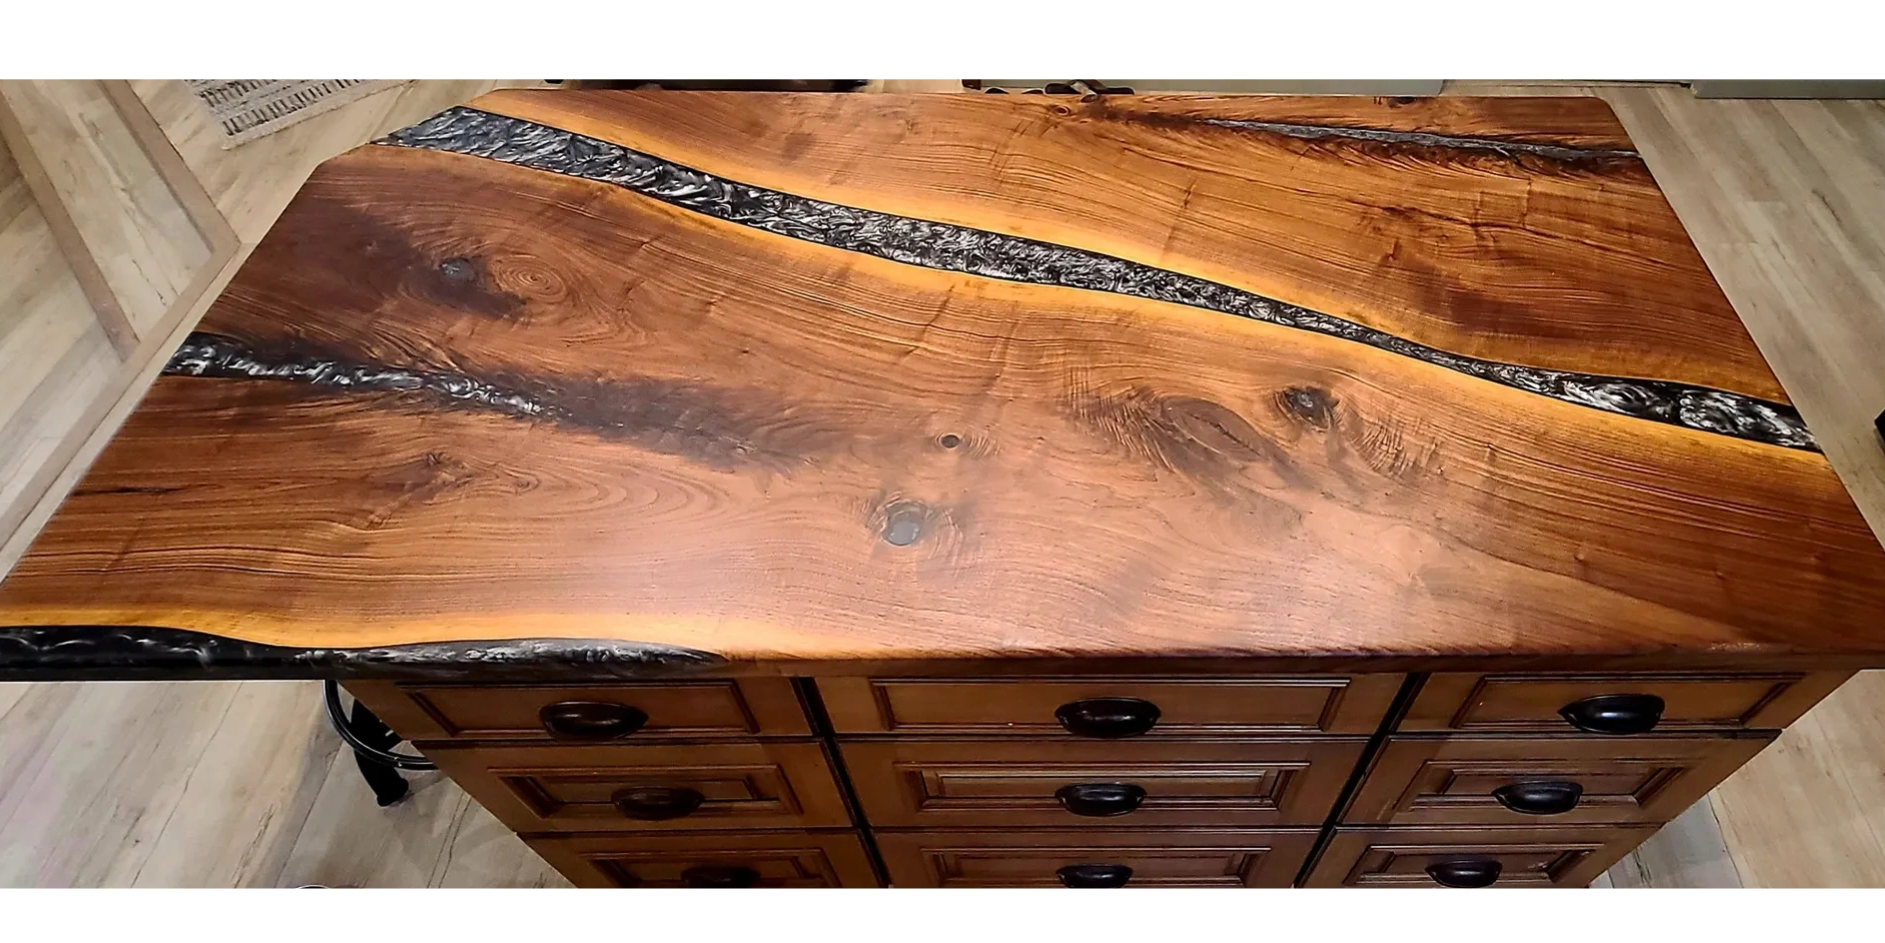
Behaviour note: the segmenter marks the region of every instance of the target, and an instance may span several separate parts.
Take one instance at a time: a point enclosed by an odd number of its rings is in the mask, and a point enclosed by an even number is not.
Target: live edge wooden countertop
[[[1009,658],[1347,659],[1392,664],[1771,664],[1790,659],[1885,665],[1885,557],[1606,105],[1589,99],[1120,98],[501,91],[328,162],[316,172],[0,590],[0,669],[164,665],[231,672],[396,670],[643,659],[780,663]]]

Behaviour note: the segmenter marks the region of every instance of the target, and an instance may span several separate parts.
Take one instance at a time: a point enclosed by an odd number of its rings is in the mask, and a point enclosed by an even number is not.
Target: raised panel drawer
[[[647,683],[621,683],[582,685],[481,685],[350,682],[347,688],[407,740],[523,740],[595,742],[786,736],[809,736],[814,732],[790,678],[754,677]],[[633,724],[636,713],[646,718]]]
[[[1318,836],[1315,831],[1191,830],[1124,829],[1116,830],[877,832],[876,839],[893,887],[1057,887],[1066,886],[1185,887],[1286,887],[1293,881]]]
[[[1776,730],[1787,726],[1851,675],[1843,672],[1817,673],[1760,673],[1660,674],[1625,673],[1525,674],[1436,673],[1426,679],[1398,728],[1403,731],[1538,732],[1580,733],[1563,712],[1572,705],[1595,698],[1645,694],[1663,702],[1653,731],[1725,730]]]
[[[1073,736],[1056,715],[1066,705],[1103,699],[1131,699],[1156,706],[1158,715],[1145,737],[1325,733],[1369,735],[1376,731],[1402,681],[1401,675],[1202,678],[1111,677],[890,678],[821,678],[818,685],[835,731],[848,734]]]
[[[823,746],[817,743],[758,742],[675,745],[515,746],[475,748],[433,747],[426,754],[486,808],[515,831],[662,831],[711,829],[847,827],[852,824]],[[698,798],[695,808],[675,814],[687,805],[690,793]]]
[[[1019,826],[1063,828],[1190,826],[1207,827],[1319,826],[1327,819],[1366,742],[1360,739],[1301,738],[1245,741],[1087,741],[1066,739],[912,740],[846,741],[840,746],[865,816],[874,826],[917,828]]]
[[[1434,829],[1426,828],[1339,828],[1317,860],[1303,886],[1310,887],[1584,887],[1656,831],[1656,826],[1598,827]]]
[[[1771,734],[1742,734],[1721,736],[1653,735],[1621,738],[1582,736],[1393,736],[1373,764],[1343,819],[1347,824],[1543,826],[1547,825],[1663,823],[1680,814],[1771,741]]]
[[[796,888],[881,886],[857,833],[850,831],[828,832],[780,832],[643,835],[587,835],[525,836],[526,843],[578,887],[604,888],[751,887]]]

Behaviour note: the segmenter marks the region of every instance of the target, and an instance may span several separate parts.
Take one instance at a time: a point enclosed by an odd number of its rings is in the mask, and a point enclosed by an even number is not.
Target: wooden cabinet
[[[1579,733],[1572,717],[1579,705],[1634,696],[1647,702],[1633,712],[1658,731],[1768,729],[1782,729],[1850,676],[1849,672],[1809,673],[1766,672],[1754,673],[1644,674],[1640,673],[1522,674],[1440,673],[1427,677],[1398,728],[1405,731],[1525,732]]]
[[[579,887],[611,888],[662,887],[760,887],[793,888],[881,886],[860,837],[853,831],[739,832],[680,835],[600,836],[584,835],[525,837],[529,846]]]
[[[980,674],[939,664],[935,675],[706,677],[669,682],[572,685],[353,684],[355,692],[566,875],[582,886],[874,886],[880,873],[902,886],[1289,886],[1582,886],[1772,741],[1770,726],[1786,722],[1842,676],[1816,673],[1364,674]],[[583,740],[553,737],[542,717],[568,704],[629,707],[647,717],[635,730]],[[619,709],[584,707],[571,722],[604,733]],[[1582,731],[1567,716],[1610,732]]]
[[[1584,887],[1656,830],[1653,826],[1623,827],[1337,829],[1304,882],[1309,887]]]
[[[491,685],[352,682],[348,689],[367,700],[387,723],[410,740],[556,740],[578,742],[811,736],[812,727],[791,680],[780,677],[747,677],[654,683]]]
[[[1531,825],[1661,823],[1674,818],[1770,742],[1771,734],[1745,734],[1721,736],[1652,735],[1635,737],[1554,736],[1452,737],[1397,735],[1390,738],[1366,776],[1343,820],[1352,823],[1440,825]]]
[[[918,828],[1012,826],[1048,827],[1275,826],[1321,826],[1366,746],[1362,738],[1335,738],[1220,741],[1020,739],[1001,740],[889,740],[844,742],[842,752],[865,815],[874,826]]]
[[[853,824],[823,745],[815,742],[701,743],[691,744],[548,746],[433,747],[427,754],[500,820],[518,832],[608,830],[643,831],[839,827]]]
[[[820,680],[819,689],[837,734],[1068,735],[1067,717],[1080,703],[1132,701],[1144,706],[1151,718],[1137,735],[1153,737],[1328,733],[1369,735],[1375,732],[1399,688],[1401,675],[1374,675],[1199,677],[837,677]]]
[[[1104,830],[886,831],[876,836],[892,885],[911,887],[1286,887],[1293,881],[1315,841],[1316,831],[1108,829]]]

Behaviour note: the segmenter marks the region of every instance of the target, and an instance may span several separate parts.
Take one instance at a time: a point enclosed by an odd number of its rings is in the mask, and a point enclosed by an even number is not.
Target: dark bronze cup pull
[[[1060,867],[1055,874],[1062,885],[1071,888],[1114,888],[1124,886],[1131,878],[1133,870],[1130,866],[1112,864],[1082,864]]]
[[[1582,789],[1580,784],[1568,781],[1544,781],[1509,784],[1493,790],[1492,795],[1506,808],[1514,812],[1531,815],[1557,815],[1573,810],[1581,799]]]
[[[626,787],[615,792],[611,797],[612,804],[626,817],[639,820],[665,820],[683,817],[696,811],[705,799],[700,792],[685,787]]]
[[[639,730],[648,720],[647,714],[636,707],[608,702],[566,701],[547,705],[540,710],[539,719],[544,729],[555,738],[570,740],[607,740],[625,737]]]
[[[1063,727],[1075,735],[1099,738],[1118,738],[1140,735],[1151,729],[1160,717],[1160,711],[1156,704],[1138,698],[1120,697],[1103,697],[1077,700],[1062,705],[1056,711],[1056,717]]]
[[[681,879],[686,886],[699,888],[718,887],[747,888],[755,886],[760,878],[758,872],[751,868],[740,866],[702,865],[689,868],[682,872]]]
[[[1055,796],[1067,811],[1079,816],[1100,817],[1124,815],[1137,809],[1146,796],[1146,791],[1138,785],[1113,783],[1069,784],[1057,790]]]
[[[1426,873],[1437,883],[1448,888],[1480,888],[1492,885],[1500,876],[1503,867],[1499,861],[1491,859],[1467,859],[1435,863],[1426,867]]]
[[[1613,735],[1624,735],[1646,733],[1653,729],[1660,720],[1665,707],[1663,699],[1655,695],[1639,694],[1617,694],[1591,697],[1564,706],[1560,711],[1561,716],[1574,727],[1584,732]]]

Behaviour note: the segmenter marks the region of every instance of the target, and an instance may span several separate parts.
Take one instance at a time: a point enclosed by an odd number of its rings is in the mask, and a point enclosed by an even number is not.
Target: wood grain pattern
[[[1059,740],[883,740],[843,742],[841,751],[863,813],[873,828],[1027,827],[1048,828],[1093,828],[1322,826],[1361,754],[1365,742],[1358,738],[1270,739],[1263,740],[1158,742],[1139,740],[1102,742]],[[1092,816],[1076,814],[1056,799],[1056,791],[1066,786],[1095,783],[1132,784],[1145,790],[1139,805],[1118,815]]]
[[[140,340],[159,330],[160,321],[200,269],[233,248],[233,244],[211,245],[199,231],[188,202],[179,199],[150,157],[147,143],[99,81],[14,81],[0,87],[13,131],[7,135],[16,154],[31,154],[42,169],[47,190],[40,203],[50,218],[66,217],[74,239],[71,249],[75,271],[83,265],[103,282],[92,298],[100,317],[126,320],[125,329],[112,332],[120,353],[128,359]]]
[[[1378,728],[1404,679],[1400,675],[1324,676],[1161,677],[1153,676],[1051,676],[1045,670],[1033,677],[829,677],[819,680],[819,690],[834,731],[840,734],[1019,736],[1071,737],[1055,716],[1061,705],[1085,698],[1134,698],[1152,703],[1160,711],[1156,723],[1142,735],[1158,740],[1166,737],[1290,735],[1310,733],[1371,734]]]
[[[426,753],[467,792],[516,832],[632,832],[849,827],[852,823],[823,746],[815,742],[624,745],[496,746],[468,747],[430,745]],[[702,796],[698,807],[684,816],[657,819],[632,817],[619,809],[612,798],[620,791],[652,788],[690,790]]]
[[[86,306],[120,358],[129,357],[139,343],[137,330],[104,270],[90,248],[46,167],[37,158],[26,128],[7,97],[0,95],[0,141],[12,155],[17,172],[41,210],[40,214],[72,277],[83,291]]]
[[[1287,888],[1315,842],[1315,830],[1133,829],[1063,831],[1010,829],[1001,831],[884,831],[876,837],[893,887],[1061,887],[1055,873],[1063,866],[1105,863],[1132,868],[1126,887],[1160,887]]]
[[[1866,616],[1885,605],[1885,557],[1821,457],[1613,416],[1501,387],[1348,342],[1153,302],[913,268],[708,220],[602,185],[449,154],[367,147],[323,167],[203,324],[273,365],[329,363],[367,389],[303,381],[164,378],[0,592],[0,623],[182,625],[264,642],[333,644],[525,636],[617,637],[702,648],[735,658],[1376,654],[1516,657],[1567,654],[1868,656],[1885,648]],[[430,388],[373,389],[418,375]]]
[[[1608,107],[1598,100],[1418,99],[1408,103],[1349,98],[1104,98],[1088,104],[1047,96],[622,95],[603,91],[548,95],[499,90],[473,105],[609,140],[730,179],[852,206],[989,229],[1097,251],[1219,281],[1464,355],[1543,367],[1690,382],[1783,401],[1785,396],[1640,160],[1631,158],[1560,161],[1473,149],[1340,138],[1309,139],[1209,121],[1244,121],[1431,131],[1472,140],[1520,141],[1599,149],[1631,147]]]
[[[1493,887],[1585,887],[1655,830],[1652,826],[1611,827],[1557,827],[1457,829],[1410,827],[1388,829],[1340,828],[1322,851],[1301,886],[1308,887],[1385,887],[1436,888],[1440,886],[1425,870],[1428,866],[1458,861],[1497,861],[1502,870]]]
[[[648,719],[624,738],[634,742],[813,735],[810,723],[789,678],[721,678],[660,684],[548,685],[395,684],[386,682],[349,682],[346,689],[366,702],[376,715],[409,740],[553,740],[540,714],[549,705],[571,702],[603,703],[634,708]]]
[[[1648,694],[1662,698],[1665,707],[1654,728],[1658,731],[1756,730],[1784,728],[1850,677],[1848,672],[1795,673],[1781,672],[1722,674],[1693,673],[1662,675],[1585,673],[1575,674],[1486,675],[1440,671],[1425,678],[1399,729],[1413,731],[1522,732],[1574,733],[1574,727],[1558,712],[1568,704],[1589,697],[1620,694]]]
[[[1708,737],[1424,737],[1395,735],[1375,760],[1342,821],[1348,824],[1439,825],[1544,825],[1662,823],[1675,818],[1768,744],[1770,736]],[[1549,814],[1523,813],[1505,806],[1493,794],[1505,785],[1570,781],[1582,789],[1574,808]]]
[[[699,883],[700,869],[745,869],[755,873],[755,887],[802,888],[825,887],[879,887],[879,882],[856,831],[804,831],[798,832],[709,833],[686,835],[598,836],[594,835],[534,836],[526,840],[530,847],[583,888],[646,888],[712,886]]]

